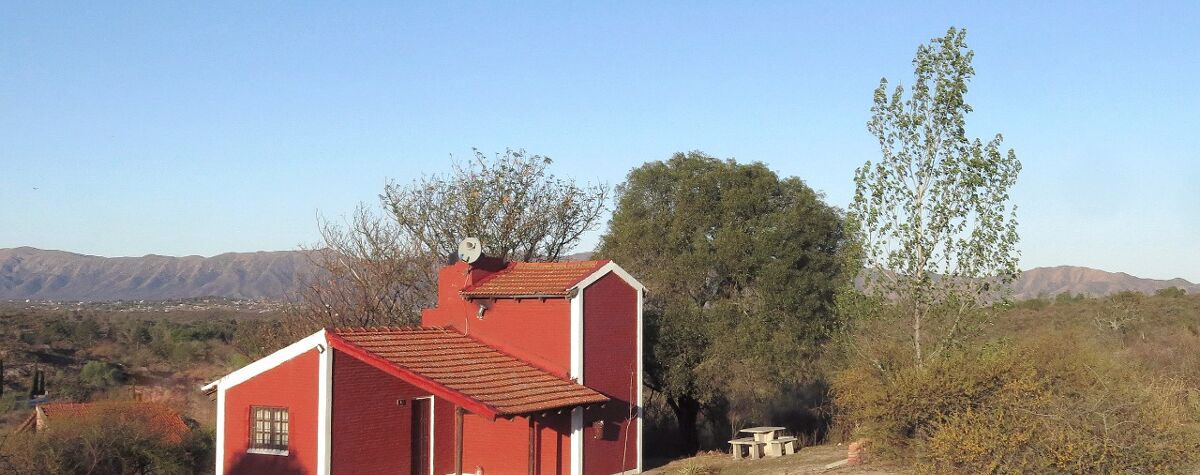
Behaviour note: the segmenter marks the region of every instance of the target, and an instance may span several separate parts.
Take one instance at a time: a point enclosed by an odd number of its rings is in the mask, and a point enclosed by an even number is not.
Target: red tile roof
[[[607,402],[607,397],[587,387],[559,377],[475,340],[452,329],[428,328],[385,328],[381,329],[340,329],[329,332],[330,344],[386,371],[391,367],[393,375],[455,402],[474,412],[490,417],[519,415],[573,406]]]
[[[173,444],[181,443],[189,430],[188,426],[176,412],[164,404],[152,402],[132,401],[103,401],[90,403],[47,403],[37,406],[45,414],[47,426],[52,426],[63,424],[70,424],[86,418],[112,416],[126,421],[135,420],[144,424],[146,428],[160,436],[163,440]],[[36,411],[17,431],[20,432],[35,428]]]
[[[509,264],[505,269],[501,270],[462,290],[460,294],[466,297],[512,297],[516,296],[547,297],[566,297],[573,286],[608,263],[606,260],[595,261],[551,262],[518,262]]]

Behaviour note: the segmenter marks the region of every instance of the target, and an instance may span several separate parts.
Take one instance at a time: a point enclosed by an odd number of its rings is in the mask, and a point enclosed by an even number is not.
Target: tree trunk
[[[672,409],[676,417],[680,434],[680,442],[681,454],[689,456],[699,452],[699,438],[697,422],[701,406],[699,402],[690,396],[682,396],[677,398],[668,398],[667,402]]]

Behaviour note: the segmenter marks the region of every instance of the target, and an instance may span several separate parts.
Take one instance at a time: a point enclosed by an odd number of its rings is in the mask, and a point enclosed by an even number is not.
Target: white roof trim
[[[325,330],[323,329],[267,356],[251,363],[202,387],[201,390],[205,392],[211,391],[219,386],[226,389],[246,381],[254,377],[321,345],[328,350],[328,345]]]
[[[611,272],[615,274],[636,290],[646,291],[645,286],[614,262],[611,261],[606,264],[570,288],[581,290],[589,286],[604,276]]]

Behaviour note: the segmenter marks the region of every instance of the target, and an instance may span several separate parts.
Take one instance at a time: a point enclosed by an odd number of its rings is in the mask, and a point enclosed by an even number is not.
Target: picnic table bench
[[[731,444],[733,457],[736,460],[743,458],[743,448],[747,450],[750,459],[759,459],[763,457],[765,443],[755,441],[753,437],[744,437],[728,441]]]

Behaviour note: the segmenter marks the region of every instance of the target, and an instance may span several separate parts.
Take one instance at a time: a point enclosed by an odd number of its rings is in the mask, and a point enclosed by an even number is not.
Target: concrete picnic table
[[[752,437],[738,438],[730,441],[734,459],[742,459],[742,447],[747,447],[750,459],[758,459],[764,455],[774,457],[795,453],[797,437],[779,437],[779,433],[787,428],[783,427],[766,426],[741,429],[739,432],[752,434]]]
[[[785,427],[765,426],[761,427],[754,427],[742,429],[739,432],[752,434],[756,442],[766,442],[775,439],[777,432],[787,429]]]

